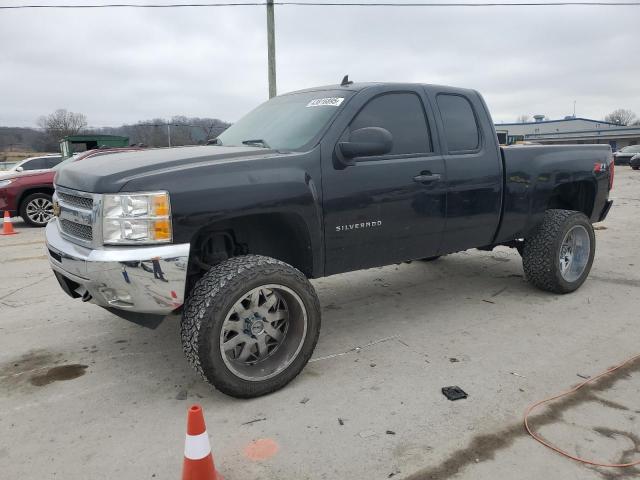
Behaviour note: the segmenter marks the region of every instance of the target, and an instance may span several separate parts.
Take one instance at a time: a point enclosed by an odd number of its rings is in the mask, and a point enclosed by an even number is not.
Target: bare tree
[[[178,146],[194,144],[196,143],[191,134],[192,128],[189,117],[183,116],[173,116],[170,121],[171,127],[171,142],[172,146]]]
[[[47,116],[42,116],[38,119],[37,123],[49,136],[58,140],[64,137],[80,133],[87,125],[87,119],[85,114],[70,112],[65,109],[59,109]]]
[[[621,108],[615,110],[609,114],[605,116],[604,120],[613,123],[621,125],[627,125],[632,124],[636,118],[636,114],[630,110]]]
[[[519,123],[527,123],[531,121],[531,117],[527,114],[521,114],[523,115],[519,115],[516,120],[518,124]]]
[[[198,117],[190,119],[191,124],[200,128],[204,134],[205,138],[205,141],[210,139],[215,138],[230,126],[230,124],[218,119],[208,118],[196,118]]]

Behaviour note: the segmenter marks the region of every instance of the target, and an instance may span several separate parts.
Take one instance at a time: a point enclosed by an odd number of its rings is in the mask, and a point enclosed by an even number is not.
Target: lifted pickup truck
[[[107,308],[164,315],[182,308],[181,335],[186,356],[200,374],[221,391],[236,397],[256,397],[283,387],[299,373],[312,355],[320,330],[320,304],[309,279],[377,266],[433,257],[472,248],[491,249],[501,244],[519,249],[527,279],[535,286],[554,293],[573,292],[585,281],[594,259],[595,241],[592,223],[603,220],[609,211],[614,169],[610,147],[601,145],[499,147],[491,117],[480,94],[473,90],[418,84],[344,84],[285,94],[262,104],[219,136],[215,145],[116,153],[118,159],[102,157],[61,169],[56,177],[56,217],[47,225],[46,236],[51,265],[60,284],[69,295]]]

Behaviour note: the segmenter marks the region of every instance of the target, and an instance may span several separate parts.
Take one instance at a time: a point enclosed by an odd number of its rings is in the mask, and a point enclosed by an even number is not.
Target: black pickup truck
[[[594,259],[595,241],[592,223],[604,220],[612,203],[608,198],[615,173],[610,146],[599,145],[499,147],[491,118],[481,95],[473,90],[418,84],[344,83],[340,85],[309,89],[279,96],[257,107],[208,145],[116,153],[60,169],[55,180],[55,217],[45,228],[50,263],[65,293],[112,310],[158,314],[182,311],[181,334],[186,356],[200,374],[221,391],[236,397],[255,397],[281,388],[298,374],[312,355],[320,330],[320,303],[308,279],[413,260],[427,259],[471,248],[492,249],[500,244],[519,249],[527,279],[538,288],[557,293],[573,292],[585,281]]]

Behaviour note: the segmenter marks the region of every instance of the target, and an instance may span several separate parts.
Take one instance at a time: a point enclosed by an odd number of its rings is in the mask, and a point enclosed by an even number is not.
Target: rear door
[[[429,96],[436,109],[441,142],[443,147],[446,172],[446,224],[439,253],[443,254],[491,244],[499,226],[502,200],[502,165],[496,133],[484,102],[478,93],[470,90],[450,89],[443,87],[432,87],[427,89]]]
[[[445,172],[443,159],[432,130],[433,116],[423,91],[418,87],[411,87],[386,91],[380,87],[362,91],[354,97],[322,143],[322,174],[325,240],[325,273],[330,274],[387,264],[435,255],[438,250],[444,225],[445,205]],[[347,140],[351,131],[366,127],[383,127],[393,135],[393,150],[388,154],[355,159],[355,165],[344,168],[336,163],[334,158],[337,142]]]

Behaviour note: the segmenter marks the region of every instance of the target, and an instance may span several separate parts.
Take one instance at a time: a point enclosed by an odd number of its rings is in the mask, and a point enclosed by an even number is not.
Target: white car
[[[10,164],[11,166],[3,170],[3,172],[11,173],[35,170],[46,170],[52,168],[62,161],[62,156],[59,154],[50,154],[42,156],[30,157],[18,162]]]

